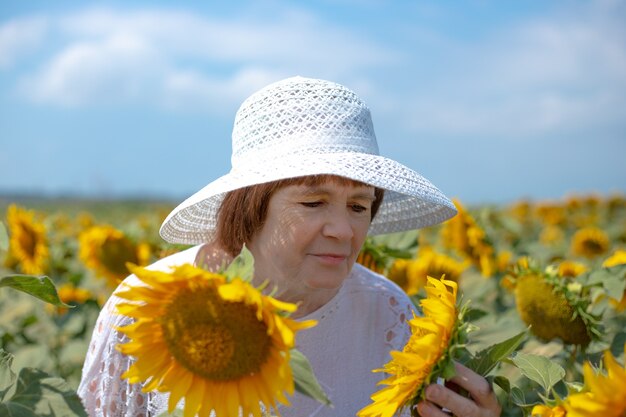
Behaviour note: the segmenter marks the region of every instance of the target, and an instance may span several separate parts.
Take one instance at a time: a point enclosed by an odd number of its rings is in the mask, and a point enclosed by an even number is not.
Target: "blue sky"
[[[381,153],[408,165],[432,181],[447,195],[471,203],[504,203],[522,198],[557,199],[572,194],[626,192],[626,1],[611,0],[554,2],[542,1],[442,1],[322,0],[318,1],[149,2],[15,1],[0,5],[0,192],[30,192],[48,195],[71,193],[92,196],[155,196],[183,199],[230,169],[230,133],[235,112],[243,99],[268,83],[293,75],[330,79],[354,89],[371,107]]]

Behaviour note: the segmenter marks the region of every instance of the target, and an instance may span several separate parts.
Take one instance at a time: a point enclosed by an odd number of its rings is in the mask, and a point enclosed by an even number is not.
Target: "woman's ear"
[[[234,258],[229,254],[216,242],[210,242],[202,245],[198,252],[194,261],[194,265],[195,265],[211,272],[217,272],[229,265]]]

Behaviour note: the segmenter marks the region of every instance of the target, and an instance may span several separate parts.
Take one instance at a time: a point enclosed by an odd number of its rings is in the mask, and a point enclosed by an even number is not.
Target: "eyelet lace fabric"
[[[291,399],[291,407],[279,407],[280,414],[285,417],[305,416],[318,417],[332,417],[355,416],[358,410],[370,403],[370,396],[380,388],[376,384],[386,376],[382,373],[370,372],[381,367],[390,359],[390,350],[402,350],[410,335],[410,329],[406,321],[412,317],[412,303],[400,288],[384,278],[356,264],[338,294],[328,303],[302,320],[318,319],[318,326],[299,333],[296,347],[307,356],[320,383],[333,403],[333,409],[297,393]],[[86,357],[78,393],[91,417],[153,417],[167,411],[168,394],[156,392],[142,393],[142,384],[130,384],[120,377],[132,364],[132,358],[119,352],[115,345],[126,342],[126,338],[116,328],[130,323],[131,319],[115,314],[115,306],[123,300],[113,295],[103,308],[97,321]],[[196,247],[170,257],[167,261],[154,264],[155,269],[165,269],[168,265],[194,262]],[[132,275],[127,280],[136,285],[140,282]],[[398,416],[407,417],[411,414],[406,412]]]

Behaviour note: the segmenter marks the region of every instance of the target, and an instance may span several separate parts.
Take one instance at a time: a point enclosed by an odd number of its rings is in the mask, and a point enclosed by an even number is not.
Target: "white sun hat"
[[[252,95],[243,102],[236,115],[232,135],[232,167],[230,172],[212,182],[177,206],[167,217],[160,228],[160,234],[167,242],[185,244],[198,244],[212,241],[216,230],[218,210],[226,193],[240,188],[295,177],[326,174],[340,176],[365,183],[385,190],[384,199],[369,229],[369,234],[374,235],[416,229],[443,222],[456,214],[455,205],[430,182],[419,174],[396,161],[380,156],[369,109],[354,92],[339,84],[319,79],[292,77],[269,85]]]

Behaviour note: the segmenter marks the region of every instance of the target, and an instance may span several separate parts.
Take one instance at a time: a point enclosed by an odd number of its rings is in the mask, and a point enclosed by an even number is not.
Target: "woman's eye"
[[[352,210],[359,213],[367,211],[367,207],[363,206],[359,204],[352,204],[351,206]]]
[[[319,201],[314,201],[316,202],[302,202],[301,204],[306,207],[318,207],[322,205],[323,203]]]

